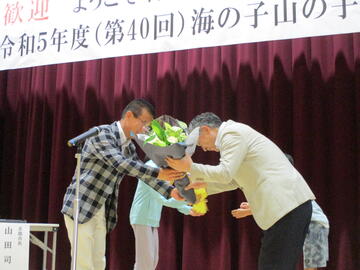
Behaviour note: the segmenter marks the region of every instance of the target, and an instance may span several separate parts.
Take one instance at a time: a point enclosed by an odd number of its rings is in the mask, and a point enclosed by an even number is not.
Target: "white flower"
[[[173,136],[169,136],[167,139],[168,142],[172,144],[179,142],[178,141],[178,139],[177,138]]]
[[[156,145],[159,146],[166,146],[166,143],[162,141],[157,137],[155,137],[155,138],[147,142],[150,144]]]
[[[172,131],[176,132],[182,130],[180,131],[184,130],[180,127],[176,126],[173,126],[171,127]]]

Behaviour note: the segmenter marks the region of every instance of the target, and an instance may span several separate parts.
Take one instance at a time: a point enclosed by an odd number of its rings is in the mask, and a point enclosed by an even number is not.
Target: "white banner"
[[[0,270],[29,270],[29,237],[30,233],[29,224],[23,223],[4,223],[0,222]]]
[[[0,0],[0,70],[111,57],[225,45],[315,36],[360,32],[360,0],[225,0],[185,0],[181,1],[161,0]]]

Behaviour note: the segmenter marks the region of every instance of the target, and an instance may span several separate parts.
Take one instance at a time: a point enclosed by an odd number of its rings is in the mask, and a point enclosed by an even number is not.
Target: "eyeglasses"
[[[143,126],[148,126],[150,123],[147,121],[140,118],[141,117],[136,117],[136,119],[137,119],[141,122]]]

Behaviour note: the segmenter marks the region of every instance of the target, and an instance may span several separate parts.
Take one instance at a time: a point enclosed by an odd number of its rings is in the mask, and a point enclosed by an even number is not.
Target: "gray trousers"
[[[132,227],[134,232],[135,238],[135,261],[134,270],[155,270],[159,259],[159,247],[158,228],[144,225],[133,224]]]

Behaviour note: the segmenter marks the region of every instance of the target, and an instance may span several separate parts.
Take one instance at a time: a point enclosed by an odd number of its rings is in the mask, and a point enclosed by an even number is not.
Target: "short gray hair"
[[[202,126],[207,126],[213,128],[219,128],[222,123],[222,120],[215,114],[211,112],[206,112],[196,116],[190,123],[189,126],[189,132],[190,132],[196,128]]]

